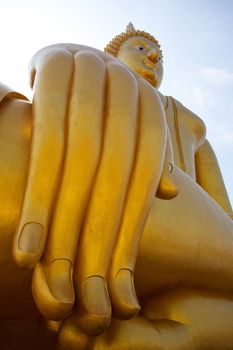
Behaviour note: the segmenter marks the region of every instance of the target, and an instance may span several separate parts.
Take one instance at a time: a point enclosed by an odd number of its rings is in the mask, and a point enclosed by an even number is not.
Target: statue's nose
[[[147,56],[150,61],[154,63],[156,63],[159,59],[159,52],[156,50],[151,50],[148,54],[148,56]]]

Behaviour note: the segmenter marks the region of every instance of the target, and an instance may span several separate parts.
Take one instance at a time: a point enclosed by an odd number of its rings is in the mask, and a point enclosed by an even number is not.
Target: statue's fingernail
[[[18,242],[18,248],[23,252],[33,254],[37,253],[40,250],[43,238],[43,233],[44,229],[42,225],[38,223],[31,222],[24,225],[20,234],[20,236]]]
[[[46,273],[46,279],[50,290],[55,299],[62,303],[66,303],[73,304],[75,299],[74,292],[72,274],[72,263],[67,259],[57,259],[47,264],[45,269]]]
[[[131,270],[123,268],[123,269],[118,270],[117,274],[116,274],[114,286],[116,295],[116,302],[120,304],[120,308],[125,310],[126,314],[129,313],[129,316],[135,314],[135,315],[140,311],[140,307],[135,291],[133,280],[133,275]]]
[[[85,279],[82,284],[82,294],[83,304],[85,308],[88,313],[105,317],[110,317],[111,313],[111,306],[109,297],[105,280],[103,277],[99,276],[92,276]]]

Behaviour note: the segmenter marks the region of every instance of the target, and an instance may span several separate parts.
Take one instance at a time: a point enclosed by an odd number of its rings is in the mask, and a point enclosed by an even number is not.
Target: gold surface
[[[158,58],[159,48],[156,43],[141,35],[124,40],[117,55],[131,70],[119,61],[97,50],[77,45],[65,44],[56,45],[40,50],[31,61],[31,80],[34,90],[33,104],[3,85],[0,86],[0,194],[0,251],[0,344],[5,350],[28,349],[101,349],[222,350],[233,349],[233,237],[232,210],[214,152],[205,137],[205,126],[202,120],[173,98],[163,96],[154,88],[159,86],[163,73],[162,61]],[[43,326],[37,307],[46,320]]]
[[[127,25],[127,26],[125,31],[118,35],[109,42],[106,46],[104,50],[107,54],[108,53],[113,56],[117,57],[119,53],[119,51],[123,43],[129,39],[129,38],[142,37],[147,39],[156,45],[159,49],[159,51],[161,59],[162,59],[162,52],[159,44],[155,37],[148,33],[144,31],[138,30],[137,31],[131,22]]]

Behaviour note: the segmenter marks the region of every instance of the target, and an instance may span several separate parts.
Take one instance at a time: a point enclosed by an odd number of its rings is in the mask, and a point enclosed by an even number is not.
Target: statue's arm
[[[23,95],[17,92],[13,89],[9,87],[1,82],[0,83],[0,107],[5,103],[7,99],[16,99],[23,100],[27,101],[29,99]]]
[[[198,184],[219,204],[230,217],[232,217],[232,208],[230,202],[220,169],[216,156],[213,149],[207,139],[204,142],[197,152],[195,157],[196,165],[196,175]]]

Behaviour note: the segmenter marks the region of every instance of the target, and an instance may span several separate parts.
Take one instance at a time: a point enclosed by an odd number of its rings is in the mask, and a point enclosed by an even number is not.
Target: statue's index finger
[[[73,56],[64,50],[58,50],[50,53],[38,62],[36,68],[36,73],[34,85],[33,110],[33,127],[31,147],[29,171],[21,213],[20,219],[14,242],[13,251],[15,259],[20,266],[27,267],[33,267],[39,259],[43,251],[46,240],[48,226],[54,198],[57,189],[64,149],[65,121],[68,105],[68,101],[73,71]]]

